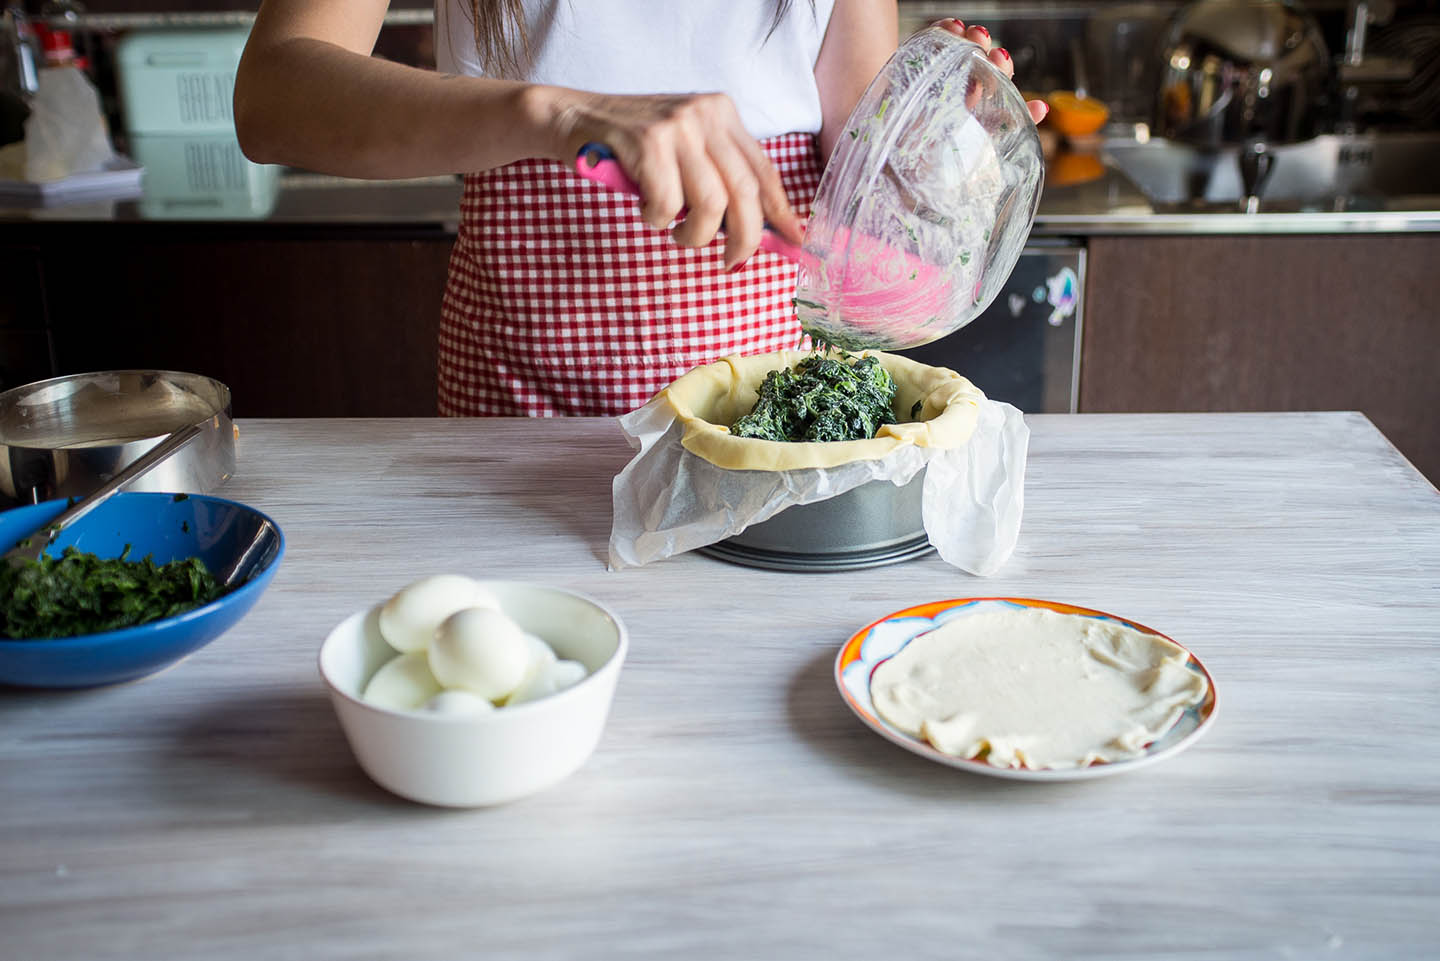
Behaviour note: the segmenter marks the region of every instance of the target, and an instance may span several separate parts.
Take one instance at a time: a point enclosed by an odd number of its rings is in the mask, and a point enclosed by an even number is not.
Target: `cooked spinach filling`
[[[179,614],[214,600],[226,591],[199,558],[193,557],[157,565],[149,555],[141,561],[128,561],[129,546],[119,557],[104,559],[68,546],[58,558],[47,556],[15,566],[0,564],[0,636],[12,639],[54,639],[136,626]]]
[[[854,440],[872,438],[881,426],[897,422],[891,406],[897,389],[894,380],[875,357],[829,356],[815,353],[802,360],[794,367],[770,371],[761,385],[754,409],[731,424],[730,430],[735,436],[790,442]]]

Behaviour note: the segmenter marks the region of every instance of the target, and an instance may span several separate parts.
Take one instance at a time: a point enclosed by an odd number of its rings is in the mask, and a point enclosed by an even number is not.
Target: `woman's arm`
[[[822,163],[828,159],[850,113],[871,81],[898,47],[898,4],[893,0],[836,0],[814,70],[822,106],[822,124],[819,139]]]
[[[252,160],[296,166],[341,175],[381,179],[489,169],[527,156],[550,155],[544,110],[521,84],[491,79],[451,77],[370,57],[387,5],[386,0],[264,0],[237,72],[234,119],[242,148]]]
[[[605,142],[641,189],[645,221],[664,229],[687,206],[690,213],[673,231],[677,242],[691,247],[709,243],[725,219],[727,265],[738,264],[756,250],[764,221],[796,243],[801,231],[772,163],[744,128],[730,98],[715,94],[687,96],[614,96],[486,78],[449,76],[372,58],[370,54],[383,21],[387,0],[263,0],[235,81],[235,121],[242,148],[251,159],[349,176],[380,179],[486,170],[531,156],[571,163],[584,142]]]

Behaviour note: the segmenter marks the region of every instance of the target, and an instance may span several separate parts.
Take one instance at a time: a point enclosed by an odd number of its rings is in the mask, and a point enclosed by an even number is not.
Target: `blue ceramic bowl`
[[[245,616],[269,584],[284,554],[284,538],[278,526],[265,515],[243,504],[210,496],[121,491],[56,537],[46,553],[57,555],[68,545],[104,558],[120,556],[128,543],[133,561],[151,554],[157,564],[197,555],[219,579],[243,560],[250,571],[241,585],[215,601],[179,615],[135,627],[75,637],[45,640],[0,640],[0,683],[33,687],[85,687],[131,680],[151,674],[213,641]],[[41,527],[65,508],[66,500],[53,500],[0,513],[0,552]]]

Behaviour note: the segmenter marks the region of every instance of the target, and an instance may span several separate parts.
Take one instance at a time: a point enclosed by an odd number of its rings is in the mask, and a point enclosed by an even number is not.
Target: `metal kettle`
[[[1253,210],[1273,162],[1270,146],[1307,140],[1316,135],[1329,81],[1329,56],[1320,28],[1312,16],[1292,0],[1198,0],[1180,9],[1165,33],[1156,132],[1166,138],[1210,152],[1238,146],[1242,178]]]

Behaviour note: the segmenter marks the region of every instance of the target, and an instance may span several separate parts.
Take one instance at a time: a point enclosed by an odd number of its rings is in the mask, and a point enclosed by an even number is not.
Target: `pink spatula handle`
[[[624,171],[609,148],[604,144],[593,142],[584,145],[576,156],[575,169],[582,177],[620,192],[641,197],[639,186]],[[778,255],[798,264],[808,263],[809,259],[802,249],[770,229],[767,224],[760,241],[759,248]]]
[[[639,186],[625,173],[609,148],[603,144],[592,142],[584,145],[577,155],[575,166],[576,170],[581,176],[620,192],[639,197],[640,193]]]
[[[763,230],[759,245],[759,249],[776,254],[794,263],[804,265],[813,265],[813,259],[806,254],[802,248],[794,244],[772,230],[768,229]]]

